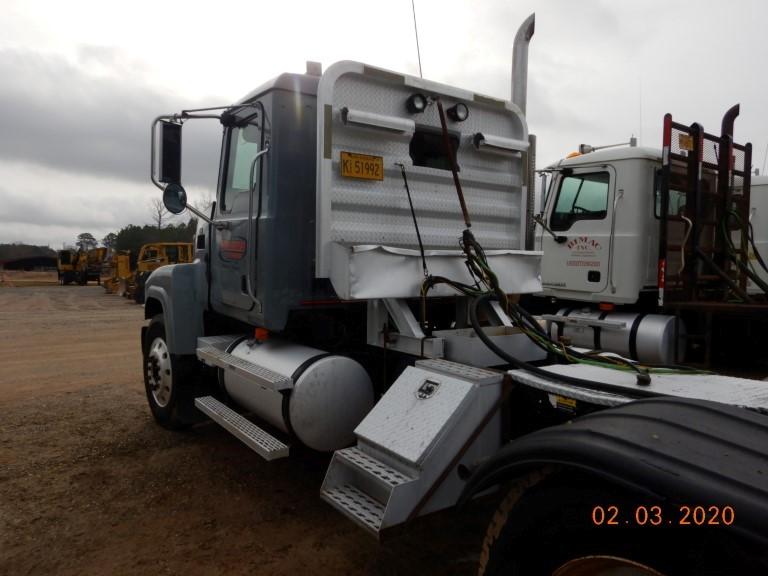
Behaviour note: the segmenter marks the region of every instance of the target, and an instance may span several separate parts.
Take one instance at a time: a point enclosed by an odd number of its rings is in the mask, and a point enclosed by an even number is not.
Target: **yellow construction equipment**
[[[105,258],[107,251],[105,247],[95,248],[87,250],[80,249],[74,255],[72,263],[73,267],[74,281],[81,285],[85,285],[91,280],[95,280],[100,286],[101,280],[101,276],[102,264]]]
[[[152,243],[143,245],[141,249],[137,260],[136,269],[131,278],[126,284],[125,296],[134,298],[137,303],[144,304],[144,285],[151,272],[160,267],[171,264],[192,262],[193,256],[193,243],[173,242],[164,243]]]
[[[108,293],[116,293],[123,296],[131,279],[132,273],[130,262],[130,251],[113,251],[111,255],[105,262],[105,274],[107,277],[102,284]]]
[[[59,284],[66,285],[72,283],[75,279],[74,262],[76,258],[76,251],[69,249],[66,249],[57,251],[57,268]]]

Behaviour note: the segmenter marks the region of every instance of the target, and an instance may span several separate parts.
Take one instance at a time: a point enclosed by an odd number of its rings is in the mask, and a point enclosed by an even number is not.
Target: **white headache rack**
[[[236,437],[266,460],[272,460],[287,457],[289,453],[289,446],[273,436],[255,424],[211,396],[197,397],[194,402],[196,407]]]
[[[415,367],[408,367],[356,429],[357,446],[335,451],[321,490],[321,497],[368,532],[378,537],[383,531],[422,514],[453,506],[465,485],[457,473],[460,465],[471,468],[498,448],[501,436],[498,402],[501,395],[502,373],[438,359],[418,361]]]
[[[339,298],[359,300],[420,297],[423,280],[422,256],[431,274],[472,284],[463,253],[456,245],[465,223],[441,137],[442,124],[435,97],[448,109],[460,104],[469,112],[463,120],[449,123],[449,138],[455,143],[454,158],[460,171],[462,188],[471,214],[472,231],[498,277],[499,285],[508,293],[534,293],[541,290],[539,275],[541,253],[524,250],[528,190],[523,155],[530,145],[525,115],[515,104],[451,86],[350,61],[330,65],[319,81],[317,96],[316,277],[329,279]],[[360,154],[377,169],[375,177],[362,179],[348,170],[345,158]],[[417,95],[429,100],[417,115],[408,110],[408,101]],[[454,295],[451,287],[437,284],[427,296]],[[406,196],[401,165],[411,192]],[[413,221],[418,220],[419,235]]]

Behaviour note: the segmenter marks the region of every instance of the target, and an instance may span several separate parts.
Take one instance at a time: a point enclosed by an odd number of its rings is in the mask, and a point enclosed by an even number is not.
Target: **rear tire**
[[[632,576],[691,576],[766,573],[765,554],[744,548],[726,526],[678,526],[678,507],[669,502],[655,501],[647,495],[632,492],[586,475],[569,474],[547,478],[529,488],[513,489],[503,501],[490,524],[483,547],[478,575],[483,576],[607,576],[613,574]],[[649,510],[652,505],[659,505],[663,512],[664,524],[639,526],[632,520],[636,509],[641,506]],[[614,505],[619,511],[618,526],[595,526],[592,517],[593,509],[599,505],[605,509]]]
[[[202,393],[199,389],[198,362],[194,356],[170,354],[167,343],[164,318],[161,313],[151,319],[143,344],[143,371],[146,395],[153,416],[160,425],[169,429],[181,429],[203,419],[201,415],[194,406],[194,398]]]

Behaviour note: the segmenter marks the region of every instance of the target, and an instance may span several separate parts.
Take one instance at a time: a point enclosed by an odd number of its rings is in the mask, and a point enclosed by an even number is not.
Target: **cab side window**
[[[552,230],[561,231],[569,229],[574,222],[580,220],[597,220],[604,219],[607,215],[607,209],[609,186],[609,172],[596,172],[565,175],[561,178],[554,210],[550,219],[550,226]]]
[[[259,119],[254,119],[249,123],[239,127],[235,127],[231,129],[229,136],[227,168],[226,178],[222,200],[222,210],[228,212],[234,210],[239,211],[247,207],[247,198],[251,181],[251,170],[254,158],[261,149],[262,139],[262,133]],[[254,167],[253,181],[258,183],[260,164],[258,161]],[[243,206],[240,201],[244,201]]]
[[[686,173],[673,169],[670,176],[668,215],[673,216],[684,214],[686,203],[686,195],[685,191]],[[655,200],[654,209],[654,216],[659,220],[662,211],[661,206],[662,201],[661,194],[661,187],[662,177],[661,170],[658,170],[655,175],[654,186],[654,196]]]

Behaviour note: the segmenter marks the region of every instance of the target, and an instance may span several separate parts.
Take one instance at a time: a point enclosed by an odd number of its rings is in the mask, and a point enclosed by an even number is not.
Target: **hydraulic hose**
[[[507,363],[519,369],[552,381],[570,385],[585,389],[618,394],[636,399],[666,396],[667,395],[642,389],[631,390],[621,386],[602,382],[598,382],[550,372],[514,357],[496,345],[482,329],[478,319],[477,310],[479,306],[489,300],[495,297],[490,294],[486,294],[473,299],[470,308],[470,320],[473,328],[480,340],[495,354]]]

